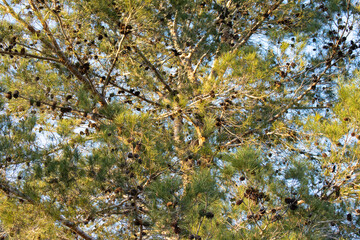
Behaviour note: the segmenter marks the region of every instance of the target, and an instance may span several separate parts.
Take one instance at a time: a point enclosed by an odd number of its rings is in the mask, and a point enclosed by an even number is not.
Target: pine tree
[[[12,239],[330,239],[360,239],[359,200],[359,151],[360,91],[358,70],[360,7],[355,1],[335,0],[322,1],[242,0],[80,0],[76,1],[54,0],[3,0],[0,4],[0,70],[1,74],[0,125],[0,223],[4,238]]]

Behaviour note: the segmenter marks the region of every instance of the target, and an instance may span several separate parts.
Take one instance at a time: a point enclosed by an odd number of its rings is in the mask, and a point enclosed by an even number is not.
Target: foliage
[[[359,5],[354,1],[332,0],[323,1],[241,0],[80,0],[76,1],[60,0],[2,0],[0,4],[0,78],[0,190],[0,226],[7,239],[69,239],[74,238],[97,239],[360,239],[359,185],[359,95]]]

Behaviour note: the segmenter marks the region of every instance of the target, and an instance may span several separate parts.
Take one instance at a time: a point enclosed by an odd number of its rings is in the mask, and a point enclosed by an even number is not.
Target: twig
[[[195,75],[203,60],[209,52],[208,50],[207,52],[202,55],[198,61],[198,62],[195,67],[192,73],[194,75]]]
[[[265,20],[269,18],[274,11],[280,6],[283,1],[284,0],[279,0],[279,1],[272,5],[263,15],[261,19],[253,24],[250,29],[248,33],[240,39],[238,43],[234,46],[233,52],[237,51],[240,47],[244,45],[248,40],[262,24]]]
[[[132,92],[126,89],[111,81],[110,84],[117,88],[121,89],[121,90],[126,92],[136,97],[141,99],[142,100],[143,100],[148,103],[154,105],[158,107],[160,107],[162,106],[158,103],[148,99],[140,95],[135,95],[134,92]]]
[[[1,51],[0,49],[0,54],[13,55],[27,57],[43,60],[51,61],[54,62],[61,63],[61,61],[59,59],[51,57],[46,57],[30,54],[27,53],[23,54],[19,52],[13,52]]]
[[[109,84],[110,80],[110,76],[112,72],[115,67],[115,65],[118,59],[118,57],[120,53],[122,46],[123,43],[127,35],[125,34],[123,34],[123,36],[120,41],[117,52],[116,51],[115,57],[113,61],[112,65],[107,74],[104,86],[103,87],[101,93],[102,96],[104,96],[104,93],[107,85]],[[125,21],[128,22],[131,17],[131,12],[127,19],[127,21]],[[127,23],[125,24],[125,28],[126,26]]]
[[[167,84],[165,80],[161,75],[157,68],[152,64],[140,50],[137,46],[133,46],[133,48],[141,57],[145,62],[147,66],[148,66],[152,69],[155,74],[155,75],[159,81],[163,84],[168,91],[169,92],[171,93],[172,91],[171,87]]]

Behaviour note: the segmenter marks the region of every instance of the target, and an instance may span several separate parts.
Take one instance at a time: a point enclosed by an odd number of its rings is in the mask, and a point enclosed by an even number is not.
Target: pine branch
[[[104,96],[105,90],[110,81],[110,76],[112,72],[116,65],[116,63],[118,60],[119,55],[121,51],[123,43],[127,35],[128,34],[124,34],[121,39],[119,44],[118,49],[115,55],[112,65],[109,70],[106,77],[105,83],[101,91],[101,95]],[[127,24],[130,20],[131,16],[131,12],[126,21],[125,27],[126,29]]]
[[[239,48],[243,46],[256,31],[263,23],[266,20],[270,17],[273,13],[281,4],[284,0],[279,0],[274,4],[266,11],[262,14],[261,19],[256,22],[252,25],[248,31],[248,33],[242,37],[236,45],[235,45],[233,50],[231,51],[233,52],[237,51]]]
[[[130,94],[135,97],[140,99],[152,105],[159,107],[160,107],[162,106],[158,103],[153,101],[146,98],[141,95],[138,95],[134,93],[134,92],[127,89],[123,87],[122,87],[114,82],[112,81],[111,80],[110,84],[119,89]]]
[[[0,49],[0,54],[10,55],[11,56],[15,55],[16,56],[27,57],[41,60],[45,60],[53,62],[61,63],[61,62],[58,58],[50,57],[39,56],[37,55],[25,53],[24,54],[19,52],[15,52],[1,51]]]
[[[83,62],[81,58],[76,52],[73,47],[73,40],[66,34],[63,23],[61,19],[61,18],[57,12],[52,10],[49,5],[45,2],[41,3],[44,4],[47,8],[51,14],[53,14],[58,22],[58,24],[60,27],[62,33],[66,40],[69,44],[73,54],[75,55],[78,61],[82,64],[83,64]],[[54,6],[56,5],[55,1],[54,3],[53,1]]]
[[[195,67],[192,73],[192,75],[194,75],[198,72],[197,71],[201,64],[203,60],[209,53],[209,51],[208,51],[202,55],[198,61],[198,62]]]
[[[164,85],[166,89],[169,93],[173,92],[172,88],[167,84],[165,80],[161,75],[159,71],[146,57],[140,50],[137,46],[133,46],[133,48],[140,56],[145,62],[148,67],[150,67],[155,74],[156,78]]]
[[[234,53],[245,44],[256,31],[263,23],[266,19],[268,19],[275,10],[280,6],[283,1],[284,0],[281,0],[271,6],[261,17],[261,19],[256,22],[252,25],[248,31],[248,33],[243,36],[239,41],[233,48],[232,53]],[[220,52],[220,48],[221,44],[220,43],[217,50],[215,53],[213,64],[213,66],[209,75],[209,79],[210,79],[216,75],[214,68],[217,64]],[[221,28],[222,24],[221,24],[219,28]]]
[[[248,135],[258,131],[264,127],[266,125],[273,122],[283,115],[289,109],[297,103],[309,92],[319,83],[320,79],[326,72],[330,67],[328,64],[325,68],[308,87],[308,88],[303,91],[299,96],[293,99],[290,103],[285,106],[281,108],[281,111],[274,115],[262,125],[254,129],[251,129],[240,135],[239,137],[242,138]],[[223,145],[223,147],[236,147],[236,145],[231,144],[239,140],[237,139],[239,138],[234,138]],[[301,85],[298,90],[302,87]]]
[[[180,55],[181,57],[183,52],[179,44],[178,34],[177,29],[177,23],[178,11],[176,11],[175,14],[173,22],[172,20],[170,20],[168,21],[168,25],[170,32],[171,39],[175,49],[179,54],[180,52]]]
[[[22,199],[33,205],[37,205],[38,203],[37,201],[33,199],[29,196],[23,193],[16,188],[10,185],[10,184],[4,177],[0,177],[0,189],[6,193],[10,198],[12,194],[13,195]],[[95,240],[97,239],[91,236],[86,233],[81,229],[73,222],[69,220],[67,220],[64,216],[60,215],[61,216],[56,216],[54,215],[49,212],[46,213],[50,215],[54,218],[59,221],[65,226],[69,228],[77,234],[87,240]]]
[[[50,49],[51,49],[57,53],[59,58],[60,63],[61,63],[82,82],[87,86],[88,86],[94,95],[98,96],[101,104],[105,106],[107,105],[107,103],[104,97],[99,94],[101,93],[99,93],[91,82],[91,81],[84,77],[75,66],[72,65],[65,55],[60,49],[55,39],[52,35],[48,28],[47,24],[43,21],[42,23],[45,29],[48,33],[54,45],[53,45],[47,40],[43,37],[41,36],[40,32],[37,32],[34,27],[24,21],[10,6],[5,0],[4,2],[6,6],[1,5],[2,9],[3,8],[14,18],[22,25],[30,31],[33,35],[35,35],[39,36],[40,40]],[[31,6],[32,4],[31,0],[29,0]],[[41,17],[39,20],[41,21]]]
[[[118,60],[119,55],[122,47],[123,42],[126,36],[126,34],[124,34],[120,41],[117,51],[115,54],[115,56],[112,65],[109,70],[106,76],[105,82],[103,86],[101,91],[101,95],[104,96],[105,90],[110,81],[110,77],[112,72],[116,65],[116,63]]]
[[[205,139],[202,135],[200,127],[192,120],[188,114],[184,113],[185,117],[188,121],[192,123],[198,136],[199,147],[201,147],[203,144],[205,140]]]

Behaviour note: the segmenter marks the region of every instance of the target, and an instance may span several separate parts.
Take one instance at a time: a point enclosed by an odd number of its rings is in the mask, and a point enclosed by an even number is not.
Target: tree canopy
[[[0,226],[3,239],[360,239],[359,178],[360,102],[359,69],[360,27],[359,3],[348,0],[41,0],[1,0],[0,5],[0,144]]]

